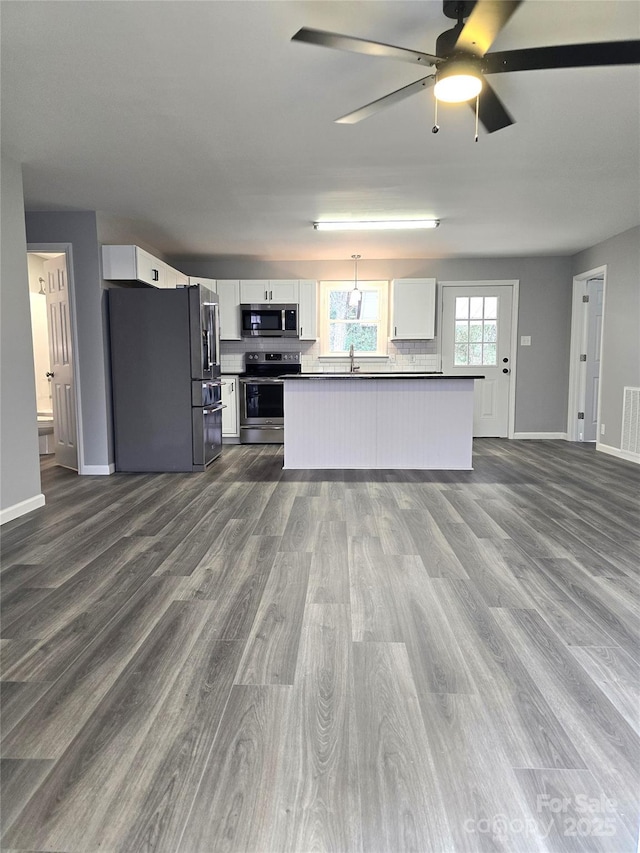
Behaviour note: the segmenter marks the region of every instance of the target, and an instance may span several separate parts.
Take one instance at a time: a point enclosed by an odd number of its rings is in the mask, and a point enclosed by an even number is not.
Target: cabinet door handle
[[[394,329],[394,337],[397,337],[397,326],[395,326]]]
[[[269,299],[271,302],[272,298],[273,300],[272,291],[269,291]]]
[[[152,274],[152,280],[154,281],[158,281],[159,279],[159,273],[157,269],[153,269],[151,270]]]
[[[268,299],[268,291],[265,290],[264,297],[266,302]]]
[[[299,335],[302,339],[303,333],[303,328],[301,325]]]

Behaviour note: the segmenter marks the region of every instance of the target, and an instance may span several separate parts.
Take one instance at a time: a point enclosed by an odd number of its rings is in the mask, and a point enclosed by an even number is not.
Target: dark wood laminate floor
[[[640,530],[640,470],[581,444],[476,440],[473,472],[283,472],[281,447],[229,446],[205,475],[122,475],[87,479],[43,462],[45,507],[2,528],[2,777],[2,850],[94,852],[126,851],[242,852],[422,853],[636,851],[638,828],[640,667],[638,581]]]

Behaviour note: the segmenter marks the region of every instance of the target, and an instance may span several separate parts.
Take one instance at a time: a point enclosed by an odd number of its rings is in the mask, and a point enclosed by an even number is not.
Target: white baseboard
[[[512,439],[519,440],[567,440],[567,432],[515,432]]]
[[[45,497],[42,493],[20,502],[4,509],[0,510],[0,524],[4,524],[45,505]]]
[[[109,475],[115,472],[115,463],[111,463],[107,465],[84,465],[81,471],[77,472],[81,475]]]
[[[636,464],[640,464],[640,454],[638,454],[620,449],[598,442],[596,442],[596,450],[623,460],[635,463]]]

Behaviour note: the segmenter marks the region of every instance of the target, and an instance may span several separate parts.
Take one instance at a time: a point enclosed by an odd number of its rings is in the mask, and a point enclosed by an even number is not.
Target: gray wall
[[[35,382],[32,347],[21,165],[2,155],[0,166],[1,223],[0,306],[0,368],[1,378],[0,457],[2,461],[2,474],[0,482],[0,509],[5,510],[22,502],[41,497],[36,408]]]
[[[536,258],[470,259],[365,260],[359,261],[358,272],[361,279],[382,279],[424,277],[435,277],[438,281],[516,279],[520,281],[518,335],[531,335],[531,347],[518,347],[515,432],[566,432],[572,285],[572,266],[570,257],[534,257]],[[353,263],[350,259],[329,261],[277,261],[265,262],[246,258],[198,259],[181,257],[170,259],[170,263],[188,274],[224,279],[274,278],[344,279],[353,277]]]
[[[169,262],[165,253],[155,247],[149,240],[151,231],[157,238],[157,229],[140,220],[118,217],[98,211],[96,216],[98,243],[103,244],[128,245],[136,245],[163,261]],[[166,237],[171,238],[172,234]]]
[[[640,227],[636,227],[580,253],[572,258],[572,275],[578,275],[603,265],[607,266],[602,348],[600,421],[606,425],[606,434],[598,440],[616,449],[621,449],[623,386],[640,387]]]
[[[26,214],[27,241],[32,244],[53,243],[72,243],[73,274],[78,342],[77,363],[80,369],[75,383],[81,392],[80,397],[85,465],[105,467],[113,460],[111,434],[111,404],[108,381],[109,366],[105,335],[105,309],[103,304],[106,300],[101,284],[101,271],[95,211],[80,212],[32,212]]]

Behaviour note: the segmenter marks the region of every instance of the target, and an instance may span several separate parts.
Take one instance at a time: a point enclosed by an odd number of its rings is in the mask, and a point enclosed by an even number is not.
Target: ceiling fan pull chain
[[[432,129],[432,133],[434,133],[434,134],[439,132],[439,128],[437,116],[438,110],[438,99],[434,98],[435,107],[434,118],[434,125]]]
[[[475,142],[478,142],[478,131],[479,109],[479,95],[477,95],[476,98],[475,121]]]

